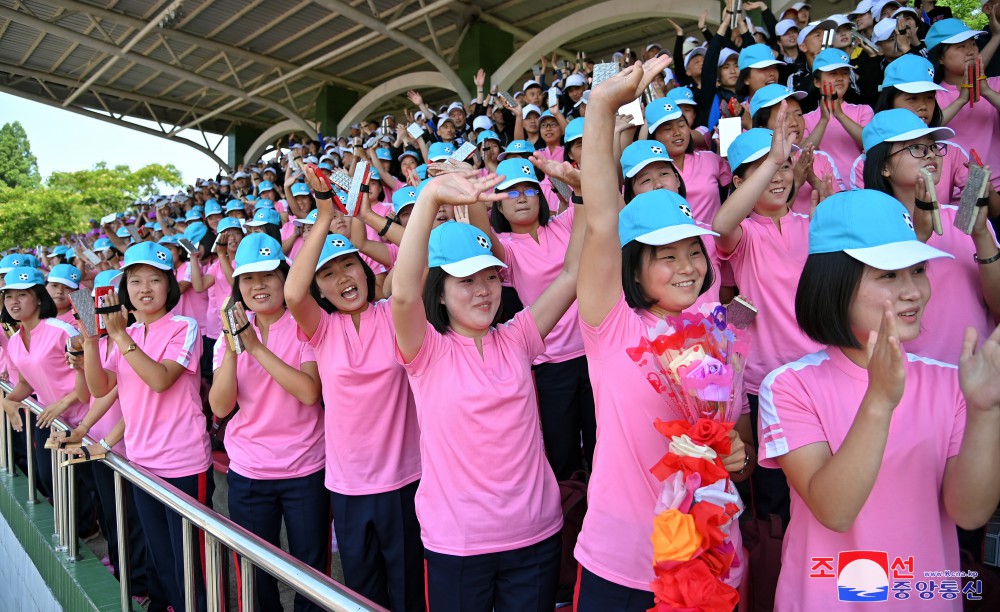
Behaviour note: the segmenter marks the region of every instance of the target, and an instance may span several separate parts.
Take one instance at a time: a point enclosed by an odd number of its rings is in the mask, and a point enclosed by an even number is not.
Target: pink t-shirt
[[[239,409],[227,426],[225,444],[230,460],[230,468],[245,477],[264,480],[296,478],[312,474],[324,468],[323,413],[319,402],[312,405],[303,404],[282,387],[256,359],[245,352],[236,356],[237,401]],[[300,369],[303,363],[317,361],[313,348],[296,336],[297,327],[290,312],[286,310],[280,319],[270,326],[266,346],[274,355],[293,368]],[[226,341],[221,337],[215,344],[213,355],[213,371],[222,367]],[[254,314],[248,313],[252,323]]]
[[[172,360],[186,369],[169,389],[158,394],[141,379],[115,344],[104,360],[104,367],[116,375],[123,415],[126,424],[125,435],[130,460],[148,469],[158,476],[172,478],[204,473],[211,464],[211,449],[200,397],[199,359],[203,348],[197,324],[192,318],[168,314],[148,326],[138,323],[128,326],[127,332],[139,349],[156,362]]]
[[[202,332],[204,336],[213,340],[218,338],[221,332],[221,319],[220,310],[226,298],[232,296],[232,288],[227,282],[219,260],[215,259],[211,264],[203,268],[202,275],[214,277],[215,281],[213,285],[207,289],[207,308],[205,317],[206,327]]]
[[[847,188],[838,170],[834,167],[832,158],[825,151],[814,151],[813,172],[821,181],[825,175],[833,174],[833,186],[836,191],[843,191]],[[802,185],[798,191],[792,205],[792,211],[808,216],[812,214],[812,199],[813,187],[807,180]],[[793,159],[797,160],[800,153],[793,153]]]
[[[953,255],[954,259],[939,258],[927,263],[927,273],[931,288],[931,296],[922,316],[920,337],[906,344],[907,351],[947,363],[958,364],[961,352],[965,329],[970,326],[976,329],[980,346],[994,329],[993,318],[983,296],[979,264],[973,259],[976,249],[972,238],[954,228],[954,221],[959,207],[944,204],[940,208],[942,225],[945,229],[943,237],[932,232],[927,244]],[[988,223],[987,228],[993,233]]]
[[[528,234],[502,233],[497,236],[503,245],[511,283],[525,306],[531,306],[561,272],[568,247],[575,213],[572,208],[563,213],[549,218],[548,224],[537,229],[538,243]],[[535,363],[562,362],[582,356],[584,352],[582,339],[579,332],[577,303],[574,302],[545,339],[545,352],[536,359]]]
[[[540,183],[540,186],[551,211],[557,211],[560,205],[559,197],[547,175]],[[558,144],[555,148],[550,150],[547,146],[537,150],[535,155],[561,164],[565,159],[564,147]],[[549,345],[551,340],[551,334],[546,340],[546,344]],[[573,203],[568,203],[571,209]]]
[[[863,152],[861,147],[851,136],[836,118],[831,117],[828,123],[819,147],[831,157],[840,177],[849,176],[854,160]],[[862,127],[868,125],[874,115],[872,108],[864,104],[858,105],[843,102],[842,107],[845,115]],[[805,137],[810,136],[817,126],[821,118],[821,109],[817,108],[803,116],[805,124]]]
[[[599,327],[593,327],[580,320],[595,399],[598,433],[593,469],[588,490],[588,509],[575,550],[575,558],[589,571],[618,585],[650,592],[654,577],[652,535],[655,508],[662,486],[650,470],[669,450],[669,440],[654,428],[655,419],[671,420],[673,416],[663,396],[657,394],[642,371],[626,353],[627,349],[637,346],[659,320],[647,311],[629,308],[623,293]],[[727,583],[738,584],[743,572],[743,562],[731,569]],[[742,560],[742,542],[738,526],[731,527],[732,541]]]
[[[995,170],[990,180],[995,188],[1000,188],[1000,166],[1000,149],[997,145],[1000,140],[1000,111],[986,100],[970,108],[968,104],[964,105],[948,124],[955,132],[953,139],[967,151],[974,149],[986,164]],[[946,90],[936,92],[936,99],[940,108],[945,108],[958,97],[958,89],[953,85],[943,82],[939,84]],[[987,79],[988,86],[995,91],[1000,90],[1000,76],[994,76]]]
[[[947,204],[958,203],[961,198],[961,194],[968,180],[968,169],[965,164],[969,161],[968,153],[957,143],[950,141],[940,141],[949,146],[946,153],[941,159],[941,176],[935,187],[937,198],[940,203]],[[851,189],[864,189],[864,183],[863,179],[865,155],[863,153],[855,160],[851,178]]]
[[[711,151],[697,151],[692,154],[688,153],[684,155],[683,167],[680,171],[686,190],[686,198],[691,208],[695,220],[711,224],[722,204],[720,192],[720,187],[732,183],[732,174],[727,161]]]
[[[72,309],[62,314],[56,316],[55,318],[60,321],[66,323],[75,328],[76,324],[76,318]]]
[[[966,408],[955,367],[908,354],[905,392],[892,417],[885,451],[875,486],[850,529],[840,534],[821,525],[795,490],[791,488],[791,520],[785,533],[781,569],[775,600],[776,611],[855,610],[858,604],[838,602],[837,565],[840,551],[885,551],[891,567],[896,557],[913,560],[910,585],[925,579],[923,571],[960,570],[955,524],[945,511],[941,498],[946,461],[959,453],[964,428]],[[825,443],[836,454],[853,425],[868,384],[867,371],[853,363],[838,348],[831,347],[785,365],[771,373],[760,387],[760,465],[777,468],[775,458],[810,444]],[[918,600],[915,587],[906,601],[889,592],[887,605],[902,610],[962,610],[962,597],[946,602],[937,593],[933,600]],[[872,572],[866,572],[866,585],[845,585],[877,590]],[[893,588],[893,569],[880,585]],[[816,558],[829,558],[827,568],[817,568]],[[809,577],[822,571],[831,577]]]
[[[324,315],[309,343],[314,349],[322,384],[325,408],[326,486],[329,490],[346,495],[364,495],[392,491],[418,480],[421,474],[420,437],[414,400],[405,371],[395,360],[395,341],[390,302],[384,300],[371,304],[360,316],[360,330],[355,328],[351,316],[335,313]],[[298,329],[299,340],[307,340]]]
[[[41,405],[46,406],[55,403],[75,390],[76,372],[66,363],[66,339],[80,335],[79,331],[71,325],[55,318],[45,318],[30,333],[30,350],[25,348],[23,327],[8,340],[8,360],[11,380],[25,380],[32,388]],[[88,410],[87,404],[75,401],[58,417],[75,428]]]
[[[409,364],[404,364],[414,395],[421,432],[421,454],[423,474],[416,496],[416,510],[425,547],[437,553],[466,556],[506,551],[533,545],[557,533],[562,527],[561,499],[556,479],[545,457],[531,364],[544,350],[544,344],[528,307],[508,322],[493,329],[482,339],[482,357],[473,340],[451,331],[441,335],[428,322],[422,348]],[[403,362],[397,350],[396,359]]]
[[[280,229],[280,234],[282,241],[286,240],[295,233],[298,226],[290,219],[288,223],[284,224]],[[289,259],[294,259],[295,257],[301,249],[304,242],[303,238],[300,234],[294,241],[287,255]]]
[[[754,213],[741,223],[743,234],[740,242],[731,254],[719,252],[720,257],[731,264],[740,293],[748,297],[760,312],[748,328],[752,349],[748,357],[744,381],[748,393],[755,394],[762,379],[776,367],[817,350],[819,345],[804,335],[798,327],[794,307],[795,292],[808,254],[809,238],[809,218],[791,211],[780,219],[781,230],[770,218]]]
[[[182,294],[179,301],[173,310],[174,313],[195,319],[203,333],[207,330],[208,326],[207,316],[209,295],[208,291],[199,293],[192,287]],[[191,261],[185,261],[177,268],[176,275],[178,282],[191,282]]]
[[[114,428],[122,418],[122,414],[120,400],[116,399],[101,418],[91,427],[88,436],[93,439],[98,440],[105,438]],[[122,456],[127,458],[127,446],[123,437],[119,442],[112,447],[113,451]],[[107,349],[108,337],[105,336],[99,339],[99,355],[104,356],[107,354]],[[91,398],[91,407],[98,398]]]

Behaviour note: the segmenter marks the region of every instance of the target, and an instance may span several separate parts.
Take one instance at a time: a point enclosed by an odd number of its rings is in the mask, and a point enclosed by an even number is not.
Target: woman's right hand
[[[876,400],[885,407],[891,410],[897,406],[901,400],[905,387],[905,376],[904,357],[896,326],[896,318],[890,302],[886,301],[883,306],[882,320],[878,332],[870,332],[866,348],[868,359],[867,367],[869,379],[866,395]]]
[[[479,202],[489,202],[500,201],[507,197],[505,193],[495,193],[493,189],[505,179],[502,175],[491,174],[481,178],[467,176],[457,173],[449,173],[437,177],[428,183],[424,189],[431,188],[434,196],[433,201],[435,206],[446,205],[451,207],[473,204]]]
[[[772,142],[769,154],[768,159],[779,166],[787,162],[791,154],[793,143],[795,136],[787,133],[786,121],[787,111],[787,102],[782,100],[776,119],[776,127],[773,132]]]
[[[1,400],[2,402],[3,408],[9,420],[14,431],[19,432],[23,431],[23,422],[20,413],[21,409],[28,410],[24,405],[19,402],[14,402],[5,398]]]
[[[627,67],[616,75],[599,84],[591,93],[588,105],[605,104],[611,108],[616,109],[635,100],[640,97],[646,88],[672,61],[669,56],[664,55],[652,59],[645,63],[639,62]]]

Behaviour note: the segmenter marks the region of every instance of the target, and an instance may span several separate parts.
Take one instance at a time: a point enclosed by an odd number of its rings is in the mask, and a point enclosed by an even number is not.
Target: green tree
[[[36,157],[31,152],[27,135],[20,123],[16,121],[12,123],[7,123],[0,127],[0,187],[37,187],[40,183]]]
[[[986,29],[988,22],[988,17],[982,12],[980,0],[938,0],[937,5],[951,8],[954,17],[963,21],[972,29]]]

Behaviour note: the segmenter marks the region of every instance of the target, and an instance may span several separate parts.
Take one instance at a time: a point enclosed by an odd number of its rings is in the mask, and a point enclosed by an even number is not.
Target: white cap
[[[473,122],[473,130],[487,129],[487,130],[492,128],[493,123],[488,117],[484,115],[476,116]]]
[[[789,7],[796,10],[800,10],[804,8],[810,8],[811,10],[811,5],[805,2],[797,2],[793,4]]]
[[[873,29],[872,41],[876,43],[889,40],[896,29],[897,22],[896,19],[890,18],[886,18],[876,23]]]
[[[896,18],[899,14],[909,12],[915,17],[919,16],[917,12],[913,7],[907,6],[902,6],[897,9],[892,13],[891,17]]]
[[[659,44],[654,42],[647,45],[645,49],[646,53],[650,51],[654,48],[663,49],[663,47]]]
[[[579,101],[575,102],[574,109],[584,104],[587,104],[589,100],[590,90],[585,90],[583,94]]]
[[[565,88],[574,87],[582,87],[586,85],[585,80],[583,76],[575,73],[566,78]]]
[[[847,14],[849,17],[853,15],[859,15],[871,12],[873,5],[873,0],[861,0],[855,9]]]
[[[686,70],[691,60],[696,56],[704,56],[708,50],[704,47],[696,47],[687,54],[684,59],[684,66]]]
[[[521,89],[524,93],[531,87],[537,87],[542,88],[541,84],[536,80],[530,79],[525,81]]]
[[[537,105],[531,104],[526,104],[522,109],[522,118],[526,118],[532,112],[534,112],[541,116],[541,109]]]
[[[684,41],[682,48],[685,55],[691,52],[691,50],[701,45],[701,42],[696,38],[692,36],[688,36]]]
[[[776,35],[779,37],[784,36],[789,30],[794,29],[800,29],[796,21],[792,19],[785,19],[780,21],[776,25]]]
[[[827,20],[815,21],[809,24],[800,30],[797,39],[797,44],[802,45],[807,37],[815,30],[818,29],[822,30],[833,29],[837,27],[836,22],[826,19]]]
[[[832,21],[836,24],[836,28],[839,28],[843,26],[849,25],[853,26],[853,24],[845,15],[841,14],[835,14],[828,17],[827,20]]]
[[[900,7],[900,2],[896,0],[880,0],[874,4],[871,12],[875,20],[878,21],[880,15],[885,7],[890,4],[894,4]]]
[[[464,113],[465,109],[465,108],[463,104],[459,102],[455,102],[451,103],[448,107],[446,112],[449,113],[453,110],[458,109],[462,110]]]
[[[718,60],[718,66],[722,66],[729,58],[734,57],[739,57],[739,53],[732,49],[728,48],[724,48],[720,53]]]

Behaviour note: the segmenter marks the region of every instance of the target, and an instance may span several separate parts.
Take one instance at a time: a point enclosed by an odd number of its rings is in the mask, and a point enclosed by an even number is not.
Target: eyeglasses
[[[527,197],[532,197],[536,196],[540,194],[540,190],[536,189],[529,188],[522,191],[513,190],[506,192],[506,197],[510,199],[515,199],[519,198],[522,193]]]
[[[910,145],[891,154],[890,157],[908,150],[911,156],[918,159],[926,158],[928,151],[932,151],[935,155],[939,157],[943,156],[947,153],[948,145],[941,142],[937,142],[930,144],[919,143]]]
[[[554,129],[558,127],[558,123],[548,122],[540,124],[540,129]]]

